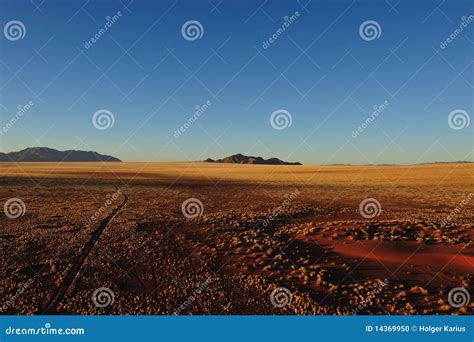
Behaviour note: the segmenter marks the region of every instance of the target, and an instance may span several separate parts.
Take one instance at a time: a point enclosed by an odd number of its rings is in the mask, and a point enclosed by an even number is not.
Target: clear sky
[[[238,152],[312,164],[351,163],[409,163],[435,161],[473,160],[474,122],[461,129],[452,129],[447,118],[452,111],[464,110],[470,120],[473,114],[474,67],[473,63],[474,31],[474,5],[472,1],[375,0],[371,1],[217,1],[150,1],[118,1],[0,0],[0,16],[2,28],[15,19],[24,25],[24,36],[14,37],[4,32],[0,39],[0,70],[1,152],[9,152],[32,146],[47,146],[52,148],[93,150],[129,161],[174,161],[224,157]],[[291,116],[291,126],[276,130],[270,123],[272,112],[285,109]],[[93,114],[104,109],[113,114],[114,125],[102,130],[93,125]],[[183,35],[182,26],[190,20],[199,21],[198,36]],[[361,24],[369,20],[377,22],[375,37],[360,31]],[[23,115],[15,114],[19,105],[25,105],[33,103]],[[197,118],[176,137],[176,132],[191,118]],[[374,119],[355,136],[355,132],[368,118]],[[194,114],[196,106],[207,104],[201,115]],[[103,32],[109,15],[115,21]],[[442,48],[442,44],[451,34],[455,37]],[[376,116],[373,107],[385,104]],[[98,38],[94,43],[86,44],[96,33]],[[460,33],[454,32],[467,22]]]

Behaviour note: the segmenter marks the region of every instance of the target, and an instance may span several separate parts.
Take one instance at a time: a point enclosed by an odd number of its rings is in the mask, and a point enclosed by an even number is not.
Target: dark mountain
[[[30,147],[18,152],[0,153],[0,162],[101,162],[99,161],[108,162],[121,162],[121,160],[112,156],[104,155],[91,151],[79,151],[75,150],[61,151],[45,147]]]
[[[206,162],[225,163],[248,164],[252,164],[273,165],[303,165],[298,162],[285,162],[277,158],[263,159],[262,157],[246,156],[239,153],[225,158],[221,159],[214,160],[210,158],[203,161]]]

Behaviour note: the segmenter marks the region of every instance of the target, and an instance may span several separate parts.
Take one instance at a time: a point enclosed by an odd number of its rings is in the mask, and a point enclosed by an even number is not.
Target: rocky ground
[[[361,215],[360,208],[351,201],[334,203],[318,200],[315,194],[327,195],[331,188],[271,184],[258,186],[232,182],[213,183],[189,181],[104,181],[79,179],[2,179],[0,199],[21,198],[27,209],[18,219],[0,215],[1,311],[5,314],[301,314],[347,315],[356,314],[472,314],[474,308],[470,301],[456,305],[449,294],[453,288],[462,288],[473,296],[474,250],[472,245],[474,214],[472,203],[466,203],[453,215],[453,205],[403,205],[392,202],[371,219]],[[189,198],[198,199],[193,208],[184,208],[183,203]]]

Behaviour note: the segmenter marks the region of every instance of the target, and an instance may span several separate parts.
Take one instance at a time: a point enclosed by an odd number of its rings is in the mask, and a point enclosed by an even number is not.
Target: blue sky
[[[38,145],[62,149],[86,149],[116,156],[126,161],[176,161],[223,157],[238,152],[312,164],[351,163],[409,163],[435,161],[473,160],[473,123],[460,130],[451,129],[447,118],[453,110],[464,110],[471,118],[473,114],[473,68],[474,20],[443,49],[439,46],[474,12],[473,1],[328,1],[104,1],[0,0],[1,27],[13,20],[21,21],[27,32],[22,39],[10,40],[3,34],[0,38],[0,123],[3,128],[15,115],[17,107],[32,101],[34,105],[1,135],[1,152],[7,152]],[[92,122],[93,113],[103,109],[110,111],[114,118],[113,126],[103,130],[96,129]],[[292,125],[279,131],[271,126],[270,116],[276,110],[284,110],[291,114]],[[195,40],[184,39],[181,26],[190,20],[198,21],[203,27],[202,37]],[[358,29],[367,20],[376,21],[381,29],[380,36],[372,40],[363,40]],[[387,100],[388,106],[354,139],[353,132],[372,114],[374,105],[382,105]],[[119,10],[122,14],[91,47],[84,46],[106,23],[106,17],[115,15]],[[210,103],[207,109],[176,138],[173,134],[192,117],[196,106]],[[262,46],[295,11],[300,14],[266,49]]]

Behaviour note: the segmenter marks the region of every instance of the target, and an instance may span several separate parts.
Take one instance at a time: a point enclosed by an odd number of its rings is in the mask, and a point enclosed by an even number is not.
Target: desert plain
[[[15,219],[0,212],[0,282],[1,314],[89,314],[228,315],[279,314],[302,315],[403,314],[472,314],[474,308],[470,301],[461,306],[450,304],[448,293],[454,288],[463,288],[473,296],[474,252],[474,163],[456,163],[397,166],[298,166],[195,163],[0,163],[0,199],[3,205],[10,199],[21,199],[25,208]],[[370,203],[362,209],[361,203]]]

